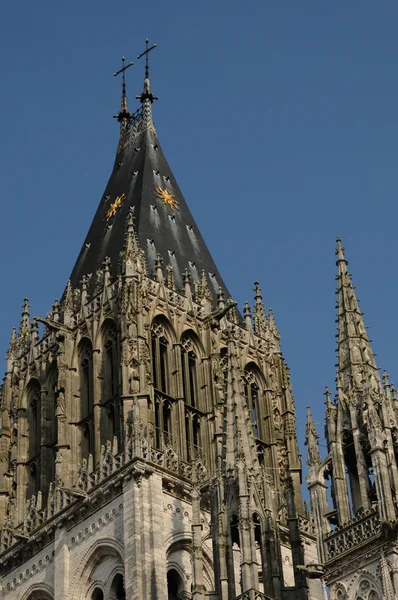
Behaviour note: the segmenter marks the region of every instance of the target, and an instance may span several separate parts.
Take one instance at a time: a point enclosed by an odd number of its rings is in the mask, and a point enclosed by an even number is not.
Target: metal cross
[[[126,90],[125,75],[125,71],[135,63],[131,62],[129,64],[125,65],[125,57],[122,57],[122,68],[118,71],[114,73],[114,77],[122,73],[122,97],[126,96]]]
[[[144,52],[137,56],[138,60],[139,59],[145,55],[146,55],[146,59],[145,78],[147,79],[149,76],[149,68],[148,55],[150,51],[157,47],[157,44],[152,45],[149,49],[148,47],[149,43],[148,37],[146,40],[146,48]]]

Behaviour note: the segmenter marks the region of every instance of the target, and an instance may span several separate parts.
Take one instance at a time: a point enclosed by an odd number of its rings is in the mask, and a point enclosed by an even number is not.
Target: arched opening
[[[230,521],[227,549],[227,570],[229,594],[231,597],[235,597],[241,593],[241,550],[239,530],[239,521],[237,516],[233,515]]]
[[[126,596],[124,586],[124,582],[123,577],[119,572],[114,578],[112,582],[110,593],[110,600],[126,600]]]
[[[27,493],[28,497],[35,495],[39,492],[40,488],[41,460],[42,423],[42,413],[41,388],[38,381],[34,380],[29,385],[27,395],[27,429],[29,442],[27,467],[28,471],[28,488]]]
[[[119,393],[119,358],[117,339],[117,332],[116,325],[109,321],[104,324],[103,333],[102,372],[101,425],[101,443],[104,444],[108,440],[112,440],[115,435],[119,440],[121,433],[121,407]]]
[[[259,382],[254,368],[247,367],[245,370],[244,383],[244,389],[248,410],[250,411],[254,437],[257,438],[264,438],[261,423],[261,418],[260,395],[260,391]]]
[[[172,445],[172,403],[169,399],[161,395],[155,395],[155,440],[157,448],[166,448],[167,446]]]
[[[265,592],[266,582],[266,572],[267,574],[266,564],[265,560],[266,560],[264,545],[264,541],[261,521],[259,515],[255,513],[253,517],[254,536],[255,540],[256,556],[257,562],[259,566],[258,573],[258,577],[259,581],[260,591]],[[271,591],[267,589],[267,594]]]
[[[185,433],[186,437],[185,444],[186,459],[188,462],[192,460],[200,454],[203,445],[202,438],[203,433],[201,427],[203,422],[206,410],[206,404],[205,387],[203,379],[201,355],[203,351],[200,341],[194,332],[189,331],[184,333],[181,339],[181,349],[182,389],[185,411]]]
[[[167,576],[168,600],[178,600],[178,596],[181,591],[183,591],[183,584],[180,576],[175,569],[168,570]]]
[[[170,342],[166,334],[167,326],[162,318],[158,318],[153,321],[151,330],[152,376],[155,389],[170,395],[169,363],[170,363]]]
[[[93,592],[91,596],[91,600],[104,600],[104,594],[102,589],[98,587],[96,587]]]
[[[90,453],[94,456],[95,445],[94,432],[94,408],[93,385],[93,352],[91,343],[86,339],[81,345],[79,351],[79,363],[80,421],[78,423],[82,433],[81,440],[81,458],[87,458]]]
[[[54,481],[55,477],[55,465],[56,447],[58,440],[58,419],[66,419],[65,414],[64,398],[63,391],[58,390],[58,371],[54,362],[48,370],[44,386],[45,394],[42,394],[42,436],[43,440],[42,455],[42,472],[41,476],[42,486],[42,494],[46,495],[50,482]]]

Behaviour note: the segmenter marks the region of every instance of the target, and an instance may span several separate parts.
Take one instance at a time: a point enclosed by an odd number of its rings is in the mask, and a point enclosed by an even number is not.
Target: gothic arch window
[[[42,456],[42,492],[46,494],[50,482],[54,481],[55,477],[55,463],[56,447],[58,440],[58,419],[62,417],[61,412],[61,403],[59,402],[58,377],[58,371],[54,362],[49,368],[46,375],[44,386],[45,393],[42,396],[42,413],[43,417],[42,434],[43,441]],[[65,416],[63,406],[63,418]]]
[[[259,566],[258,577],[259,579],[260,591],[265,592],[265,587],[268,583],[266,575],[267,571],[266,564],[266,554],[264,546],[263,525],[259,515],[255,513],[253,516],[253,523],[255,543],[257,559],[257,562]],[[266,591],[271,592],[271,589]]]
[[[193,407],[197,407],[200,403],[199,395],[198,368],[198,361],[199,363],[197,343],[196,345],[191,336],[184,335],[181,340],[181,356],[182,374],[183,394],[185,403]]]
[[[79,367],[80,401],[80,421],[78,423],[82,433],[81,444],[81,457],[85,458],[90,454],[94,455],[94,406],[93,383],[93,351],[91,342],[84,340],[81,344],[79,350]]]
[[[28,449],[28,459],[27,463],[28,475],[28,497],[37,494],[40,489],[41,459],[42,420],[42,397],[39,381],[35,380],[28,385],[27,400],[27,424],[29,444]]]
[[[172,414],[173,402],[167,397],[158,393],[155,396],[155,440],[157,448],[165,448],[168,446],[172,445],[173,440],[172,435]]]
[[[106,321],[103,328],[102,372],[101,425],[101,443],[105,443],[108,440],[112,440],[114,436],[120,438],[121,430],[121,406],[119,394],[119,357],[117,339],[117,331],[115,323],[111,321]]]
[[[91,600],[104,600],[104,594],[102,589],[98,587],[96,587],[93,592],[91,596]]]
[[[239,530],[239,521],[237,515],[233,514],[230,521],[227,549],[227,570],[229,591],[230,597],[235,597],[241,593],[240,585],[241,561],[241,548]]]
[[[170,331],[171,327],[165,319],[161,317],[156,317],[152,323],[151,332],[151,347],[152,369],[152,376],[155,389],[171,395],[171,382],[170,378],[171,366],[171,336]]]
[[[115,576],[112,582],[109,599],[112,600],[126,600],[126,596],[124,586],[123,575],[119,573],[115,575]]]
[[[183,583],[181,578],[178,572],[174,569],[170,569],[167,574],[167,582],[168,596],[168,600],[178,600],[180,594],[183,590]]]
[[[263,407],[261,402],[262,392],[262,388],[264,388],[261,373],[256,365],[253,363],[246,366],[244,374],[244,390],[248,409],[251,415],[254,438],[264,439],[265,435],[263,424],[264,415]]]
[[[188,462],[201,454],[203,433],[202,429],[206,408],[205,387],[203,384],[203,370],[200,356],[203,353],[201,343],[194,332],[185,332],[182,337],[180,346],[181,350],[182,388],[185,410],[186,455],[186,459]]]
[[[172,349],[175,338],[173,330],[169,322],[163,316],[158,316],[153,320],[151,328],[151,350],[152,378],[155,390],[154,401],[154,413],[155,443],[158,448],[164,448],[173,444],[173,418],[175,399],[173,396],[173,383],[171,377],[173,357]]]

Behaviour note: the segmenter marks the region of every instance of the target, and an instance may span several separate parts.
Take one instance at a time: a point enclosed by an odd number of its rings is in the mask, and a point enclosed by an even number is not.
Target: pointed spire
[[[253,314],[253,318],[255,331],[258,335],[265,335],[268,325],[267,318],[264,305],[262,301],[261,290],[260,284],[256,281],[254,285],[253,291],[255,291],[255,302]]]
[[[346,260],[340,238],[337,238],[337,247],[336,251],[338,272],[337,276],[338,284],[337,290],[338,300],[337,306],[338,340],[338,369],[341,381],[342,390],[346,393],[350,386],[357,390],[362,389],[365,372],[369,373],[371,378],[381,390],[381,381],[363,319],[355,293],[355,289],[351,280],[351,276],[348,272]]]
[[[321,464],[321,459],[319,451],[318,442],[319,437],[316,431],[315,425],[311,413],[310,406],[307,406],[307,418],[305,439],[305,443],[308,447],[307,462],[308,467]]]
[[[16,329],[14,326],[12,330],[9,346],[6,355],[6,359],[8,360],[12,360],[15,356],[15,352],[17,341],[17,334]]]

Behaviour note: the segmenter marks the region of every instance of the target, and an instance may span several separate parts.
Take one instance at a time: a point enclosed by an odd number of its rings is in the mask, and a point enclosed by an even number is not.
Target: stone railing
[[[308,518],[303,516],[304,515],[298,515],[298,525],[300,533],[314,537],[316,536],[315,528],[314,524],[313,519],[312,517]]]
[[[273,600],[271,597],[267,596],[261,592],[253,589],[251,589],[236,597],[234,600]]]
[[[50,484],[46,506],[42,507],[41,492],[27,500],[24,522],[15,527],[11,513],[6,516],[4,526],[0,533],[0,553],[4,552],[21,540],[28,541],[35,538],[36,531],[59,515],[76,501],[89,501],[92,495],[115,474],[123,475],[123,471],[128,470],[135,459],[141,459],[148,463],[159,467],[175,475],[183,477],[195,483],[204,481],[207,477],[207,471],[199,456],[190,464],[181,460],[175,450],[170,446],[161,450],[154,447],[151,438],[143,427],[139,425],[126,432],[126,440],[124,450],[118,454],[116,438],[102,447],[98,466],[93,469],[93,458],[90,454],[88,459],[83,459],[76,482],[72,488],[65,488],[60,480]]]
[[[364,542],[379,535],[381,531],[381,524],[377,510],[366,510],[343,526],[335,528],[333,532],[325,538],[326,560],[329,561],[334,559],[355,547],[360,545]]]

